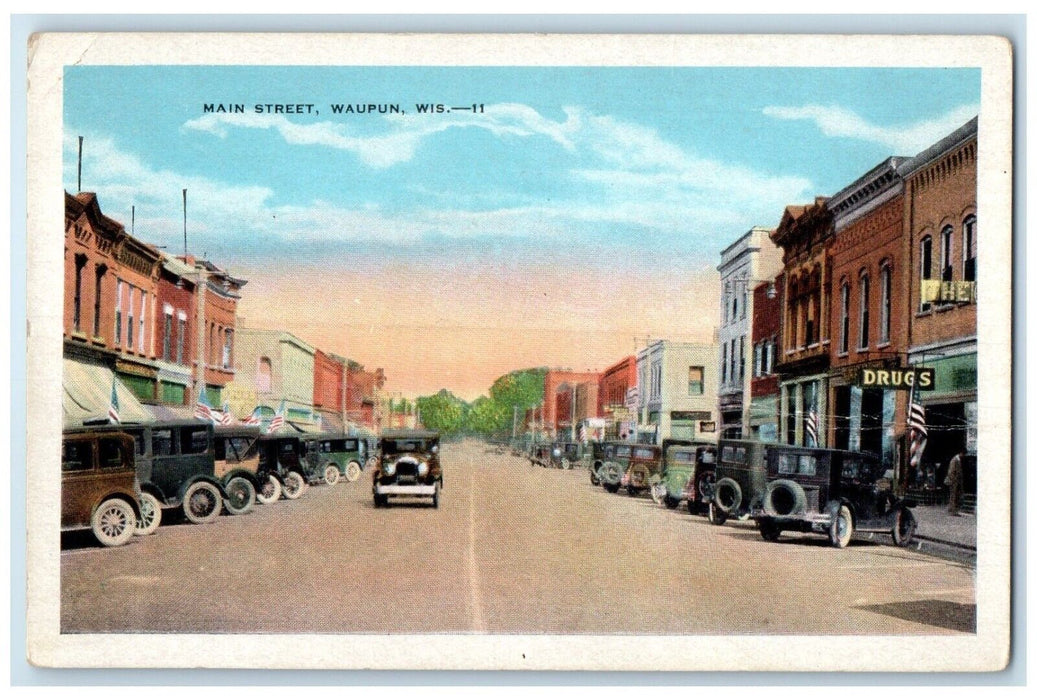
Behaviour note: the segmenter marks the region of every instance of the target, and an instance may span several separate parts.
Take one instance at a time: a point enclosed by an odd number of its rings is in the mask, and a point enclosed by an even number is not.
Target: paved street
[[[61,559],[61,632],[397,632],[738,634],[950,634],[975,631],[974,571],[969,567],[876,540],[856,539],[846,550],[835,550],[820,536],[785,535],[779,543],[765,543],[749,522],[712,527],[704,518],[662,508],[648,499],[609,494],[591,485],[585,471],[545,470],[517,457],[488,453],[480,442],[443,445],[444,489],[439,510],[419,501],[375,510],[367,472],[357,483],[310,488],[300,500],[259,507],[247,516],[223,517],[212,526],[170,524],[121,548],[101,549],[89,535],[64,538]]]

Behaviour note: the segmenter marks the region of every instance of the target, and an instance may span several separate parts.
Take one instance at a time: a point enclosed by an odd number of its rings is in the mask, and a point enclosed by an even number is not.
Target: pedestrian
[[[944,484],[949,487],[949,498],[948,511],[950,515],[955,516],[959,515],[963,479],[962,468],[962,461],[963,453],[960,451],[953,456],[948,465],[948,469]]]

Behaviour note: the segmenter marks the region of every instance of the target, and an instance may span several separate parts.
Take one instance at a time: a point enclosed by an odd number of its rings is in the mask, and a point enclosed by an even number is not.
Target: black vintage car
[[[290,500],[298,499],[306,489],[308,480],[305,475],[310,471],[309,463],[305,460],[306,450],[302,434],[291,436],[271,434],[262,436],[259,441],[259,468],[258,473],[262,486],[257,496],[259,501],[264,504],[275,502],[282,496]]]
[[[572,469],[575,464],[580,458],[580,444],[573,442],[557,442],[552,444],[548,459],[548,466],[561,469]]]
[[[438,508],[443,479],[439,456],[439,436],[438,432],[419,430],[394,430],[383,432],[379,440],[378,452],[373,470],[372,487],[374,507],[388,507],[390,497],[429,497],[433,508]]]
[[[915,531],[916,521],[908,506],[894,495],[891,482],[878,456],[870,454],[830,449],[776,445],[767,450],[767,486],[762,503],[752,509],[752,517],[756,522],[764,539],[775,542],[785,530],[826,533],[832,546],[842,548],[848,545],[855,531],[889,533],[896,545],[905,546],[909,544]]]

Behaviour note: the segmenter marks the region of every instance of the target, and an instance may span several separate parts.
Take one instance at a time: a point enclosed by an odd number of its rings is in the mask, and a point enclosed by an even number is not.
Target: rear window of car
[[[695,455],[693,452],[685,451],[676,451],[672,453],[672,461],[677,462],[690,463],[695,460]]]
[[[66,472],[87,471],[93,469],[93,444],[89,441],[66,441],[62,443],[62,471]]]
[[[99,462],[101,469],[116,469],[128,467],[129,455],[125,454],[123,443],[116,438],[109,437],[98,439],[98,452]]]
[[[722,461],[740,464],[745,464],[747,460],[746,448],[728,445],[723,447],[722,456]]]
[[[629,457],[631,453],[631,448],[628,446],[617,446],[614,454],[618,457]]]
[[[641,459],[652,459],[655,455],[654,450],[647,448],[637,448],[634,452],[634,457]]]
[[[778,473],[790,475],[803,475],[812,476],[816,474],[817,461],[815,456],[804,454],[780,454],[778,458]]]

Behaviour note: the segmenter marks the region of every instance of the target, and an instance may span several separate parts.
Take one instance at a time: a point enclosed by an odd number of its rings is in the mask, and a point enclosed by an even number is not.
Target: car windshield
[[[382,443],[382,451],[386,453],[421,452],[426,452],[430,451],[435,442],[430,440],[416,440],[384,440]]]
[[[790,475],[805,475],[812,476],[816,474],[816,456],[805,454],[779,454],[778,473]]]
[[[650,459],[654,457],[654,451],[650,448],[637,448],[634,452],[634,457],[641,459]]]
[[[615,450],[615,457],[629,457],[631,453],[631,448],[628,446],[617,446]]]
[[[694,463],[695,459],[695,453],[687,450],[677,450],[670,453],[670,461],[676,463]]]

